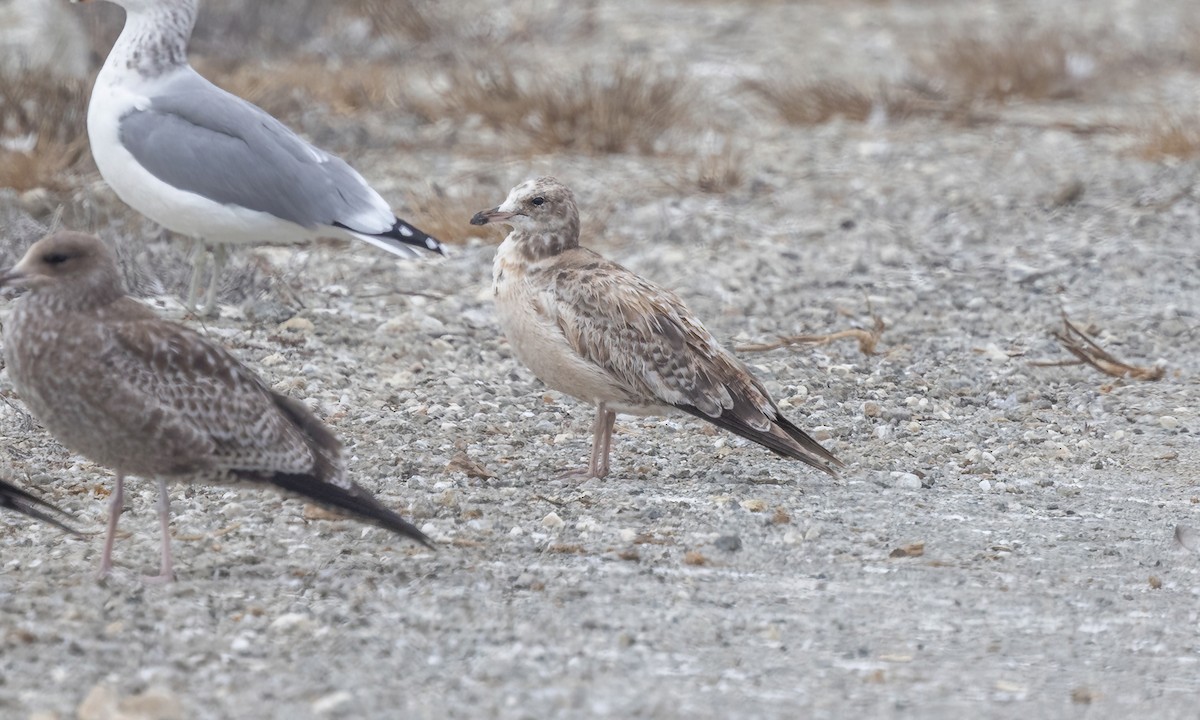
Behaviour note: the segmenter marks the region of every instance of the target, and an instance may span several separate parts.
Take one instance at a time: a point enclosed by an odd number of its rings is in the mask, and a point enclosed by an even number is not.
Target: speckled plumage
[[[580,246],[578,213],[572,192],[553,178],[538,178],[515,187],[503,204],[474,216],[472,223],[504,222],[514,229],[498,249],[493,268],[493,288],[499,321],[517,357],[550,387],[598,406],[589,474],[602,477],[608,470],[608,450],[614,413],[661,414],[679,409],[754,441],[779,454],[805,462],[835,476],[841,462],[783,416],[762,385],[739,360],[721,346],[675,294]]]
[[[52,513],[65,517],[70,517],[66,513],[43,499],[39,498],[24,490],[8,483],[0,479],[0,507],[18,512],[56,526],[72,534],[79,535],[76,531],[51,515]]]
[[[354,513],[423,543],[428,539],[344,475],[339,441],[302,403],[276,393],[227,351],[187,328],[163,320],[122,292],[115,256],[99,239],[76,233],[58,233],[33,244],[17,267],[0,277],[0,283],[27,288],[4,328],[5,360],[17,392],[37,418],[64,446],[116,471],[119,485],[125,475],[205,480],[211,482],[262,481]]]

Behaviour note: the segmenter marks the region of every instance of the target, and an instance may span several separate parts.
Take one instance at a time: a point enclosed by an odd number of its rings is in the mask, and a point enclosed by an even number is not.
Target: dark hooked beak
[[[471,225],[484,225],[493,222],[500,222],[510,219],[518,213],[500,211],[498,206],[489,210],[477,212],[470,220]]]

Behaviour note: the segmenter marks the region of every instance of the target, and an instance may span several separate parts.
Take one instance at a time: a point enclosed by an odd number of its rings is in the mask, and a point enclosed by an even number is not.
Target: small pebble
[[[315,326],[311,320],[303,317],[296,316],[280,324],[278,327],[279,331],[301,334],[308,334],[315,330]]]
[[[344,690],[339,690],[319,698],[312,703],[312,710],[315,715],[327,715],[338,711],[353,700],[353,696],[348,692]]]
[[[916,474],[907,472],[892,472],[893,483],[896,488],[914,490],[922,488],[922,484],[920,479]]]
[[[551,512],[542,519],[541,524],[545,528],[553,530],[561,529],[565,523],[555,512]]]
[[[1173,430],[1179,427],[1179,421],[1175,416],[1165,415],[1159,418],[1158,422],[1161,427],[1168,430]]]
[[[743,545],[739,536],[735,535],[724,535],[717,538],[714,542],[714,546],[718,549],[723,551],[732,553],[741,550]]]

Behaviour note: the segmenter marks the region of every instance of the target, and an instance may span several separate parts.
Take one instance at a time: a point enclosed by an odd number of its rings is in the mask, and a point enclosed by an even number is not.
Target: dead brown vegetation
[[[1185,159],[1200,155],[1200,117],[1195,116],[1187,117],[1178,114],[1166,113],[1156,120],[1145,125],[1140,134],[1140,141],[1137,146],[1137,153],[1142,157],[1149,160],[1160,160],[1166,158],[1176,158]]]
[[[413,195],[409,196],[405,215],[422,230],[447,244],[461,244],[467,235],[476,236],[482,235],[498,243],[506,234],[501,226],[493,226],[497,231],[480,233],[479,229],[470,226],[469,221],[474,214],[497,204],[496,198],[482,191],[474,194],[452,196],[435,186],[431,195],[420,197]]]
[[[969,114],[968,106],[934,90],[926,83],[915,81],[900,84],[878,83],[874,90],[848,80],[804,80],[780,71],[762,79],[745,82],[745,89],[758,96],[777,112],[784,121],[794,125],[820,125],[839,118],[851,122],[899,122],[915,117],[931,117],[966,120]]]
[[[402,84],[398,74],[390,64],[382,62],[360,62],[331,65],[319,59],[294,59],[283,62],[248,66],[244,64],[202,60],[195,63],[199,71],[220,87],[261,107],[269,113],[284,120],[296,119],[316,105],[334,114],[344,116],[397,106],[403,93]]]
[[[1038,361],[1029,363],[1035,367],[1053,367],[1079,365],[1087,365],[1111,377],[1153,381],[1161,380],[1165,375],[1165,369],[1161,366],[1137,366],[1122,361],[1106,351],[1085,332],[1072,323],[1065,313],[1062,315],[1063,329],[1052,333],[1054,337],[1076,360],[1050,361]]]
[[[1080,92],[1088,74],[1086,70],[1088,62],[1094,62],[1083,48],[1083,43],[1058,30],[1048,29],[1038,30],[1014,29],[997,36],[962,35],[936,47],[932,56],[917,62],[923,74],[943,85],[948,96],[965,100],[985,100],[999,102],[1017,98],[1030,100],[1057,99],[1075,96]]]
[[[573,74],[522,73],[508,63],[461,65],[452,72],[438,107],[430,115],[476,116],[492,129],[522,137],[531,151],[541,153],[565,150],[595,153],[628,153],[653,154],[661,150],[660,143],[666,134],[690,115],[692,97],[684,78],[647,65],[621,64],[614,67],[588,66]]]
[[[41,187],[58,190],[72,186],[76,178],[91,163],[86,134],[86,109],[88,88],[83,81],[59,78],[45,73],[31,71],[17,74],[0,74],[0,138],[5,144],[0,147],[0,186],[23,191]]]
[[[734,348],[740,352],[763,352],[799,344],[808,344],[816,346],[825,345],[844,339],[853,339],[858,342],[860,352],[867,356],[879,355],[878,344],[887,325],[872,309],[869,310],[872,321],[872,328],[855,328],[823,334],[805,334],[779,337],[776,341],[766,343],[742,345]]]

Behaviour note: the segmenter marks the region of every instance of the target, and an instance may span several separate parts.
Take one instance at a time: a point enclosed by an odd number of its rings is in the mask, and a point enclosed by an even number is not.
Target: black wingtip
[[[364,488],[352,483],[346,487],[305,474],[294,474],[278,473],[266,476],[255,473],[236,473],[247,480],[264,480],[285,491],[299,495],[325,506],[351,514],[415,541],[430,549],[435,549],[432,540],[398,514],[384,506]]]
[[[397,243],[403,246],[411,246],[446,256],[444,245],[437,239],[403,220],[397,218],[395,223],[390,230],[382,233],[367,233],[338,222],[331,223],[336,227],[355,233],[362,237],[368,237],[377,238],[393,245]]]
[[[777,412],[775,425],[787,435],[787,440],[771,433],[757,430],[729,410],[716,417],[710,416],[694,406],[677,404],[676,408],[744,438],[753,441],[779,455],[800,461],[824,472],[835,478],[839,477],[836,467],[845,467],[845,464],[803,431]]]
[[[401,219],[399,218],[389,232],[381,234],[380,236],[389,238],[442,255],[446,254],[442,243],[432,236]]]
[[[64,517],[73,519],[69,514],[46,501],[31,494],[31,493],[0,480],[0,506],[26,515],[56,527],[79,538],[80,533],[43,510],[43,508]]]

